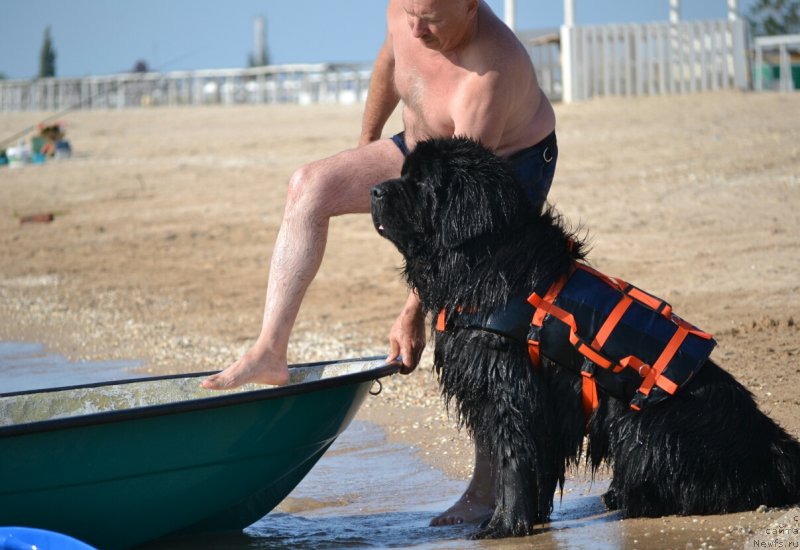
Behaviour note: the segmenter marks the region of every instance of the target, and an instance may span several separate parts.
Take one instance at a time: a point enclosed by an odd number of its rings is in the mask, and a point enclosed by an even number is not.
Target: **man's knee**
[[[332,185],[332,179],[319,163],[310,163],[299,168],[290,176],[287,195],[287,209],[300,208],[309,213],[323,213],[324,207],[329,201]]]

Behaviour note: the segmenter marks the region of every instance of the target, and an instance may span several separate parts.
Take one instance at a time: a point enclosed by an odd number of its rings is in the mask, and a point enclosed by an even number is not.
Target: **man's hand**
[[[419,300],[415,293],[411,292],[405,306],[391,328],[389,334],[390,353],[386,361],[394,361],[401,355],[403,367],[399,371],[403,374],[410,374],[416,367],[419,361],[426,342],[425,333],[425,317]]]

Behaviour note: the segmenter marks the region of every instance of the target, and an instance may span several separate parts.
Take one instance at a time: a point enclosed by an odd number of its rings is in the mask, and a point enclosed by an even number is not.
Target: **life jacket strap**
[[[541,359],[540,350],[540,342],[539,333],[540,327],[530,324],[529,331],[527,336],[528,352],[532,367],[536,368],[540,366]]]
[[[599,400],[596,381],[594,374],[595,365],[587,358],[585,358],[581,369],[582,381],[582,406],[587,426],[590,418],[594,412],[599,406]]]
[[[436,330],[443,333],[446,329],[446,309],[441,309],[437,317]]]

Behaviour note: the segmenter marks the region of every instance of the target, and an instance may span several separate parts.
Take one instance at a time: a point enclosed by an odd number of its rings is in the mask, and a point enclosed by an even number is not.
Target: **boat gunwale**
[[[282,386],[274,386],[231,394],[223,394],[182,401],[86,414],[20,424],[0,426],[0,438],[23,435],[132,420],[217,408],[223,406],[275,399],[374,380],[398,373],[402,364],[398,361],[392,361],[373,368],[326,378]],[[101,382],[35,390],[29,390],[0,394],[0,398],[31,394],[35,394],[164,380],[187,378],[197,378],[214,374],[220,371],[176,374]],[[383,360],[386,356],[372,356],[355,358],[288,365],[290,369],[321,367],[332,365]]]

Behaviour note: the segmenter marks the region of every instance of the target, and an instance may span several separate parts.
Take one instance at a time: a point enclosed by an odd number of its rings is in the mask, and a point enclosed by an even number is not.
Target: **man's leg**
[[[383,139],[353,150],[349,150],[305,166],[294,173],[290,181],[284,216],[272,255],[261,333],[253,347],[238,360],[223,371],[206,379],[202,386],[211,389],[222,389],[235,387],[250,382],[270,384],[284,384],[288,380],[287,353],[289,337],[306,291],[318,271],[325,249],[330,217],[351,213],[367,213],[370,209],[370,190],[372,186],[399,175],[404,156],[390,139]]]
[[[475,446],[475,463],[472,478],[467,488],[461,497],[449,508],[431,521],[431,526],[439,526],[466,523],[480,523],[492,516],[495,506],[495,467],[488,452],[480,448],[476,441]]]

